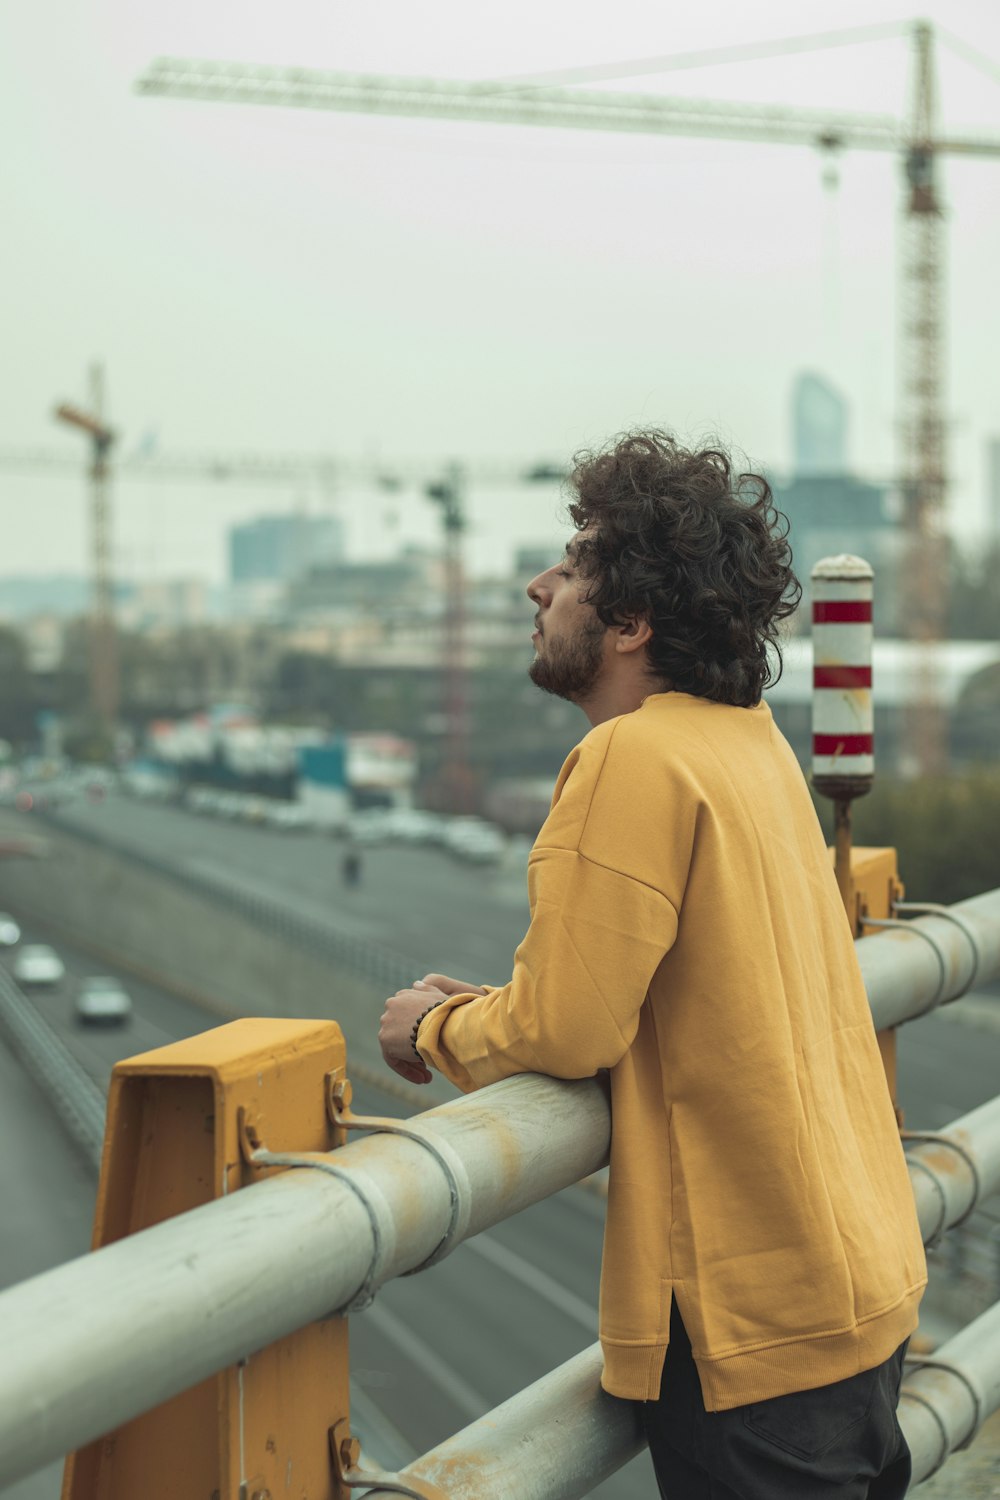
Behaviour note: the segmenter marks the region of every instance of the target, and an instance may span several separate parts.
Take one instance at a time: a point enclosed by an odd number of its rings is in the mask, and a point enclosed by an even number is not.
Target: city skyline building
[[[811,370],[796,375],[792,396],[792,423],[794,474],[800,476],[844,474],[847,470],[847,449],[849,410],[847,399],[823,376]]]
[[[898,587],[903,538],[900,528],[890,513],[887,488],[852,477],[847,466],[848,402],[824,376],[812,371],[798,373],[792,387],[790,416],[793,435],[794,467],[791,478],[774,486],[776,504],[788,516],[794,567],[809,601],[811,568],[824,557],[845,552],[863,557],[876,571],[875,608],[876,624],[881,631],[895,632],[898,626]]]
[[[343,560],[344,544],[342,523],[334,516],[284,515],[261,515],[231,528],[228,535],[230,580],[234,585],[260,583],[289,583],[315,566],[337,564]]]

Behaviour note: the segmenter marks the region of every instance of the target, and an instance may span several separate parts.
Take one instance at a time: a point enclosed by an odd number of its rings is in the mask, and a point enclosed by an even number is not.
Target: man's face
[[[536,655],[528,671],[532,681],[545,691],[573,702],[581,702],[590,696],[604,667],[606,629],[591,606],[583,601],[589,582],[580,576],[577,568],[575,542],[569,542],[563,560],[531,581],[526,591],[536,607],[534,643]]]

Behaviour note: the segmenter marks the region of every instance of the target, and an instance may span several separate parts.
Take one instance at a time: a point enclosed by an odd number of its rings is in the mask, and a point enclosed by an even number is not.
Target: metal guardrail
[[[379,1135],[336,1152],[337,1176],[291,1168],[281,1176],[167,1222],[6,1292],[0,1299],[7,1355],[0,1372],[0,1484],[26,1473],[294,1329],[366,1296],[387,1279],[417,1268],[450,1246],[602,1166],[610,1127],[606,1098],[596,1081],[564,1082],[523,1075],[409,1121],[410,1138]],[[510,1464],[510,1448],[525,1441],[524,1399],[531,1398],[534,1450],[556,1452],[574,1475],[554,1489],[548,1463],[516,1468],[515,1486],[495,1485],[496,1500],[580,1496],[636,1452],[636,1421],[598,1390],[599,1349],[595,1346],[518,1397],[410,1466],[407,1476],[449,1475],[449,1500],[482,1494],[464,1474]],[[993,892],[866,939],[859,952],[877,1026],[916,1018],[1000,972],[1000,892]],[[907,1381],[900,1413],[914,1457],[914,1479],[925,1478],[1000,1405],[1000,1305],[983,1314]],[[924,1236],[937,1237],[1000,1186],[1000,1100],[995,1100],[930,1139],[911,1141],[908,1158]],[[387,955],[210,880],[202,886],[260,920],[276,912],[285,931],[310,929],[327,952]],[[195,883],[175,866],[111,844],[116,851],[186,884]],[[263,1221],[294,1230],[264,1247],[256,1230]],[[390,984],[395,977],[381,961],[365,972]],[[270,1280],[283,1291],[272,1303],[259,1292]],[[330,1257],[330,1226],[338,1224],[337,1257]],[[150,1308],[150,1281],[158,1286],[156,1308]],[[547,1141],[544,1158],[536,1153],[539,1134]],[[407,1224],[406,1244],[396,1235]]]
[[[576,1500],[634,1456],[643,1443],[636,1406],[607,1396],[600,1388],[601,1348],[595,1344],[397,1473],[383,1476],[384,1488],[374,1474],[365,1500],[392,1500],[397,1482],[414,1485],[413,1493],[439,1493],[452,1500],[536,1500]],[[911,1450],[915,1486],[936,1472],[955,1448],[968,1444],[984,1416],[1000,1404],[1000,1308],[999,1304],[946,1343],[931,1360],[905,1377],[899,1408],[900,1424]]]
[[[85,1072],[58,1035],[4,971],[0,968],[0,1032],[28,1072],[43,1089],[70,1135],[95,1171],[100,1169],[105,1123],[105,1099],[102,1090]]]
[[[89,1441],[299,1328],[368,1297],[388,1279],[414,1271],[468,1238],[594,1171],[608,1158],[610,1118],[606,1094],[596,1079],[571,1083],[523,1075],[495,1086],[490,1098],[468,1095],[408,1122],[408,1135],[381,1134],[354,1141],[333,1154],[333,1173],[296,1167],[123,1239],[0,1293],[4,1356],[0,1364],[0,1486]]]
[[[5,1354],[0,1366],[0,1486],[85,1443],[302,1326],[368,1300],[386,1280],[421,1269],[461,1242],[593,1171],[607,1159],[611,1113],[605,1091],[597,1079],[571,1082],[521,1075],[408,1120],[406,1134],[377,1134],[357,1140],[304,1168],[299,1157],[254,1153],[260,1167],[286,1166],[284,1173],[162,1222],[4,1292],[0,1299]],[[906,1428],[930,1469],[1000,1404],[1000,1306],[959,1335],[964,1363],[957,1361],[950,1341],[922,1372]],[[1000,1099],[954,1122],[945,1139],[914,1146],[910,1170],[924,1236],[939,1233],[964,1215],[976,1191],[991,1192],[1000,1184]],[[633,1452],[628,1423],[602,1426],[596,1378],[579,1397],[590,1458],[583,1473],[611,1472]],[[563,1412],[558,1398],[548,1440],[560,1452],[580,1413]],[[518,1468],[520,1500],[551,1495]],[[565,1370],[547,1378],[558,1392]],[[523,1429],[508,1433],[511,1448],[523,1437]],[[968,1164],[964,1181],[950,1159]],[[457,1486],[452,1500],[473,1492]],[[990,1336],[981,1348],[975,1329]],[[584,1494],[589,1485],[558,1493]]]

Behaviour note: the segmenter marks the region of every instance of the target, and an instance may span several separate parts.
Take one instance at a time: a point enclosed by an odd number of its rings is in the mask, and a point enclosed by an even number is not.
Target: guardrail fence
[[[111,1099],[98,1214],[99,1250],[0,1294],[5,1357],[0,1367],[0,1486],[75,1448],[64,1494],[70,1499],[162,1496],[218,1491],[222,1500],[265,1500],[283,1492],[288,1471],[323,1471],[311,1493],[340,1500],[353,1489],[459,1500],[582,1496],[633,1455],[641,1442],[634,1408],[599,1391],[600,1346],[584,1352],[394,1476],[372,1472],[349,1433],[345,1315],[392,1277],[419,1272],[469,1237],[599,1169],[607,1161],[611,1115],[601,1083],[520,1076],[404,1121],[353,1117],[340,1034],[331,1022],[241,1021],[117,1066]],[[858,951],[877,1028],[914,1019],[1000,973],[1000,890],[865,937]],[[933,1472],[1000,1404],[1000,1305],[994,1306],[907,1374],[900,1409],[918,1480]],[[907,1140],[911,1178],[924,1239],[933,1242],[1000,1187],[1000,1098],[956,1120],[944,1131]]]

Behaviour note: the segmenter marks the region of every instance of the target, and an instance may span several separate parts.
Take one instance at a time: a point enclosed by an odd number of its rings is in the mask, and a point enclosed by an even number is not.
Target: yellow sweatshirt
[[[741,709],[680,693],[663,693],[591,731],[567,759],[529,862],[530,928],[516,952],[512,982],[481,997],[453,996],[424,1018],[417,1037],[420,1054],[466,1092],[524,1071],[573,1079],[611,1070],[612,1147],[600,1304],[605,1389],[621,1398],[656,1399],[668,1340],[671,1297],[675,1296],[693,1347],[707,1410],[720,1410],[840,1380],[882,1362],[914,1329],[926,1272],[914,1202],[848,923],[804,778],[767,705]]]

